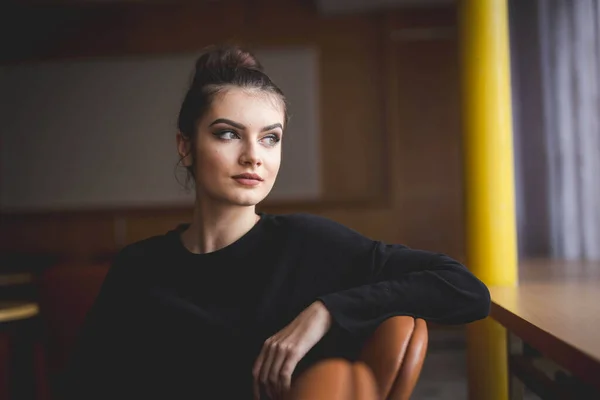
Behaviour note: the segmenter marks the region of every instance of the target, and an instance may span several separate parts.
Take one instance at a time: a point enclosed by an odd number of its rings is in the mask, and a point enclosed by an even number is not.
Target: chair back
[[[377,388],[371,369],[362,362],[352,363],[344,359],[330,358],[318,362],[302,373],[294,383],[290,392],[284,400],[378,400]]]
[[[426,321],[408,316],[399,316],[390,318],[381,324],[363,347],[359,360],[365,363],[373,372],[381,399],[392,400],[408,400],[416,385],[425,359],[428,341],[428,333]]]
[[[91,265],[57,265],[44,270],[39,279],[38,286],[40,313],[44,334],[46,366],[50,374],[60,371],[64,368],[86,315],[96,298],[110,266],[110,262]]]

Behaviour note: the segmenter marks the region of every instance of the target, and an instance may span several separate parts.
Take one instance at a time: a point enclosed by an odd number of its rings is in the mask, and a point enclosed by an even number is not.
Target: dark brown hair
[[[237,46],[224,46],[212,46],[206,49],[196,62],[193,80],[181,106],[178,118],[178,128],[182,135],[192,144],[191,149],[194,149],[197,127],[198,123],[210,107],[216,95],[232,87],[236,87],[252,89],[258,89],[274,94],[280,98],[284,109],[284,117],[286,126],[288,117],[286,99],[279,87],[268,77],[260,63],[252,53]],[[189,182],[195,180],[194,168],[196,163],[194,151],[192,151],[192,165],[187,168],[186,188]]]

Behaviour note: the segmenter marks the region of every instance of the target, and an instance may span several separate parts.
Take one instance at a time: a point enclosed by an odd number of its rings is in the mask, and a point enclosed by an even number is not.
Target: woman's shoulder
[[[342,224],[329,218],[318,215],[307,213],[292,213],[288,214],[275,214],[269,215],[273,220],[283,226],[293,229],[309,230],[318,229],[338,229],[347,230],[351,229]]]
[[[126,245],[118,251],[114,258],[111,270],[118,270],[122,271],[127,270],[130,272],[137,272],[141,269],[146,269],[150,266],[156,264],[166,252],[164,251],[168,248],[170,232],[166,234],[152,236]]]
[[[167,235],[156,235],[129,244],[123,247],[118,253],[118,257],[123,258],[137,258],[146,257],[154,255],[159,248],[164,247],[167,239]]]
[[[307,213],[295,213],[293,214],[282,214],[272,216],[274,221],[293,236],[299,235],[308,239],[312,239],[318,241],[353,243],[361,243],[370,244],[374,241],[355,230],[339,222],[326,217]]]

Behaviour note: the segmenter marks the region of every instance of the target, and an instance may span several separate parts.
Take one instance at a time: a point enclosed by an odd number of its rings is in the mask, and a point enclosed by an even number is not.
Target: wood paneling
[[[63,58],[100,57],[139,54],[175,53],[198,50],[207,45],[220,41],[230,40],[241,37],[244,31],[245,7],[242,1],[228,0],[216,2],[162,3],[94,3],[71,5],[13,6],[3,8],[2,45],[6,50],[0,56],[0,62],[17,62]]]
[[[17,252],[33,251],[40,253],[65,254],[69,253],[80,254],[109,252],[115,249],[114,225],[112,215],[102,212],[92,214],[75,212],[63,212],[61,213],[38,213],[32,214],[2,215],[1,224],[1,245],[3,251],[10,250]]]
[[[395,184],[398,207],[407,211],[403,220],[406,232],[410,232],[411,246],[427,248],[444,248],[463,253],[463,201],[462,164],[457,49],[457,41],[452,37],[443,40],[397,42],[396,49],[399,102],[398,107],[399,129],[399,140],[395,154],[402,155],[394,159],[398,178]]]

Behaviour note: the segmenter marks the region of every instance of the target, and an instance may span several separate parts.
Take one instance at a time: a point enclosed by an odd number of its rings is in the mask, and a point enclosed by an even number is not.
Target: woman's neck
[[[183,232],[181,238],[184,245],[190,252],[198,254],[210,253],[223,248],[235,242],[253,228],[260,218],[256,213],[254,206],[244,207],[208,207],[197,203],[194,210],[191,224],[187,230]]]

